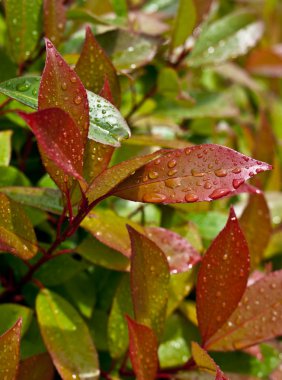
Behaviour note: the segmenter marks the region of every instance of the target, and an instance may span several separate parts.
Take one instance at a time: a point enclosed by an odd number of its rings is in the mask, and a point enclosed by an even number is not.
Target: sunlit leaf
[[[38,103],[38,94],[40,82],[40,76],[29,76],[27,77],[19,77],[8,80],[0,84],[0,92],[32,108],[37,109]]]
[[[20,351],[20,341],[22,320],[20,318],[13,327],[12,327],[4,334],[0,336],[0,374],[2,379],[9,380],[15,380],[18,368],[19,363]]]
[[[54,363],[63,380],[72,380],[75,378],[90,378],[94,380],[99,378],[99,371],[98,367],[97,354],[88,329],[82,318],[74,308],[63,298],[48,290],[41,290],[36,301],[36,310],[42,336]]]
[[[238,349],[242,349],[246,347],[252,346],[260,342],[271,339],[282,334],[282,325],[281,321],[282,311],[281,293],[282,279],[282,270],[270,273],[247,288],[239,305],[228,320],[211,338],[207,343],[207,348],[212,350],[227,351]]]
[[[131,291],[135,317],[138,322],[152,327],[158,337],[161,335],[164,325],[168,297],[169,273],[168,263],[166,257],[159,247],[155,243],[129,226],[128,227],[132,247],[131,266]]]
[[[114,99],[114,104],[119,108],[121,101],[121,95],[119,81],[114,67],[102,48],[100,47],[90,29],[89,26],[86,30],[85,42],[79,59],[75,69],[87,89],[94,93],[99,94],[103,87],[105,80],[108,79],[109,86]]]
[[[16,380],[54,380],[54,367],[50,357],[47,353],[43,353],[38,355],[32,356],[20,362],[19,372]]]
[[[199,326],[204,346],[208,340],[225,322],[236,308],[245,290],[249,272],[249,257],[248,246],[233,209],[231,207],[229,218],[225,227],[215,239],[203,257],[198,276],[197,285],[197,314]]]
[[[9,328],[13,325],[21,318],[22,320],[21,335],[23,336],[25,334],[29,327],[31,322],[33,312],[31,308],[17,304],[7,303],[5,304],[1,304],[0,307],[0,335],[1,335]]]
[[[207,201],[216,200],[225,196],[230,195],[249,178],[258,173],[270,169],[270,165],[255,160],[226,147],[210,144],[205,144],[167,152],[169,153],[162,152],[162,156],[143,166],[132,175],[119,184],[111,193],[112,194],[129,200],[153,203],[188,203],[200,201]]]
[[[270,239],[272,230],[270,215],[270,212],[263,194],[259,194],[255,195],[251,195],[248,203],[239,221],[245,236],[248,243],[250,255],[251,262],[251,266],[253,269],[259,264],[263,257],[266,248]]]
[[[33,227],[22,207],[17,203],[8,198],[4,193],[0,193],[0,249],[11,253],[25,260],[32,258],[37,252],[37,242]]]
[[[133,368],[136,375],[136,380],[154,380],[157,372],[158,365],[157,344],[157,339],[152,329],[146,326],[136,322],[127,316],[128,329],[129,333],[129,349],[130,357]]]
[[[179,2],[177,14],[175,19],[173,28],[172,33],[172,39],[171,43],[173,49],[179,46],[184,44],[186,40],[192,32],[196,22],[196,8],[193,0],[180,0]]]
[[[56,46],[61,42],[64,32],[66,21],[66,17],[65,13],[66,11],[63,0],[43,0],[43,7],[44,28],[45,36],[51,40]]]
[[[193,358],[200,370],[202,370],[212,374],[215,375],[215,380],[228,380],[228,379],[214,361],[209,355],[198,343],[192,342],[192,354]]]
[[[36,47],[42,27],[41,13],[42,11],[42,0],[36,0],[27,2],[20,0],[5,0],[5,11],[8,33],[9,48],[12,58],[16,63],[21,64],[30,58]]]
[[[188,241],[176,233],[171,231],[164,228],[156,227],[147,227],[146,230],[148,237],[158,245],[166,255],[169,265],[171,273],[177,273],[184,272],[190,269],[199,262],[201,258],[199,254]]]
[[[250,55],[247,61],[246,65],[248,70],[252,73],[268,77],[278,77],[278,78],[282,77],[282,55],[281,46],[277,46],[261,48],[254,50]]]
[[[204,29],[196,42],[188,59],[189,65],[196,67],[204,64],[208,64],[212,63],[217,64],[225,61],[231,58],[233,59],[248,52],[258,41],[261,37],[264,29],[262,21],[257,21],[257,17],[253,14],[244,12],[235,12],[237,13],[232,13],[216,21]]]
[[[8,166],[10,161],[11,155],[11,141],[12,131],[8,130],[6,131],[1,131],[0,134],[0,166]]]
[[[112,358],[116,359],[122,357],[126,352],[129,343],[127,323],[124,315],[128,315],[133,318],[133,307],[131,298],[130,287],[130,280],[129,275],[125,275],[122,279],[118,287],[113,301],[108,323],[108,337],[109,351]]]

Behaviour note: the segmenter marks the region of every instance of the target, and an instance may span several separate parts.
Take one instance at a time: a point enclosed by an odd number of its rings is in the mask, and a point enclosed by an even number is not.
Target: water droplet
[[[172,176],[177,173],[177,169],[172,169],[168,171],[168,175],[171,176]]]
[[[228,255],[226,254],[224,254],[223,259],[225,262],[228,258]]]
[[[66,82],[63,82],[61,85],[62,90],[66,90],[67,89],[67,85]]]
[[[176,166],[177,162],[177,161],[173,159],[174,160],[169,161],[168,164],[169,169],[170,168],[174,168]]]
[[[47,43],[47,47],[49,48],[53,48],[53,44],[49,41]]]
[[[239,168],[234,168],[232,171],[232,173],[237,174],[241,173],[241,169]]]
[[[190,203],[191,202],[196,202],[199,198],[196,194],[192,193],[189,193],[185,195],[185,200]]]
[[[74,102],[77,106],[78,105],[81,103],[82,99],[79,95],[74,98]]]
[[[77,82],[77,78],[74,76],[73,75],[70,79],[70,80],[72,83],[76,83]]]
[[[167,197],[163,194],[157,193],[148,193],[143,196],[143,201],[146,202],[158,203],[163,202],[166,198]]]
[[[181,179],[179,178],[170,178],[172,179],[167,179],[165,182],[165,186],[166,186],[172,189],[180,186],[181,184]]]
[[[215,200],[227,195],[230,193],[230,190],[225,188],[220,188],[215,190],[208,196],[212,199]]]
[[[216,171],[214,172],[217,177],[225,177],[227,175],[227,171],[226,170],[221,168],[221,169],[214,170]]]
[[[148,175],[150,179],[156,179],[158,176],[158,172],[154,171],[150,171]]]
[[[207,189],[211,189],[212,185],[211,182],[207,182],[204,184],[204,188]]]
[[[16,86],[17,90],[21,92],[24,92],[30,89],[31,85],[28,81],[23,81],[25,82],[20,83]]]
[[[192,169],[191,172],[194,177],[202,177],[206,174],[205,173],[201,172],[198,172],[196,169]]]
[[[232,181],[233,186],[235,189],[240,188],[238,187],[244,183],[244,179],[238,178],[240,179],[233,179],[233,183]]]

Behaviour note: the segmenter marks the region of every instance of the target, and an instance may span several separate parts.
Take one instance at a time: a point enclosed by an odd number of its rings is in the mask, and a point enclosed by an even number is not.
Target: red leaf
[[[86,27],[86,36],[83,48],[75,69],[84,84],[86,88],[97,94],[99,94],[103,87],[105,82],[106,77],[108,81],[110,90],[113,96],[115,106],[119,108],[121,101],[121,97],[119,81],[114,66],[104,51],[95,38],[89,27]]]
[[[263,194],[250,195],[249,201],[240,219],[240,225],[243,231],[245,236],[248,243],[250,253],[251,265],[253,269],[259,264],[263,257],[264,252],[268,244],[269,240],[271,236],[272,228],[271,224],[270,213],[267,203]]]
[[[88,138],[85,148],[84,160],[83,171],[83,175],[86,181],[89,183],[94,180],[97,176],[107,169],[113,153],[114,151],[114,147],[107,145],[102,144]]]
[[[128,328],[129,334],[129,352],[132,366],[136,375],[136,380],[154,380],[157,372],[158,366],[157,344],[157,340],[155,335],[152,329],[144,325],[138,323],[133,320],[128,316],[127,317]]]
[[[209,355],[207,351],[201,347],[198,343],[192,342],[192,355],[194,360],[199,368],[199,369],[212,374],[215,375],[215,380],[228,380],[228,379],[224,374],[219,367]]]
[[[80,131],[82,140],[85,146],[87,139],[89,124],[89,108],[86,90],[85,89],[81,81],[75,72],[75,71],[70,68],[57,51],[52,43],[46,38],[46,61],[40,84],[38,104],[40,110],[48,108],[57,107],[62,109],[69,114]]]
[[[251,53],[247,62],[247,68],[250,72],[261,75],[271,77],[282,77],[282,48],[281,44],[276,46],[271,47],[256,49]]]
[[[231,194],[248,179],[261,171],[270,170],[271,166],[243,155],[231,149],[222,146],[210,144],[206,144],[162,153],[161,157],[145,165],[117,186],[111,194],[130,200],[154,203],[187,203],[199,201],[208,201],[215,200]]]
[[[52,361],[50,357],[47,353],[43,353],[33,356],[29,357],[21,362],[18,375],[16,380],[54,380],[54,367]]]
[[[199,328],[202,336],[203,344],[206,345],[209,340],[230,316],[237,306],[245,290],[249,272],[249,258],[248,247],[244,236],[241,230],[233,208],[231,208],[229,218],[225,227],[215,239],[203,257],[198,276],[197,287],[197,315],[199,324]]]
[[[15,323],[16,324],[0,337],[0,375],[1,379],[12,380],[16,378],[19,363],[20,351],[20,340],[21,332],[22,320],[21,318]]]
[[[166,311],[168,296],[168,289],[170,276],[169,269],[166,257],[159,247],[147,237],[141,234],[129,226],[127,226],[131,241],[132,252],[131,259],[131,291],[134,310],[135,319],[139,322],[152,327],[159,338],[163,330],[166,315]]]
[[[167,258],[169,265],[171,273],[177,273],[184,272],[189,270],[196,264],[201,260],[201,256],[191,244],[185,239],[178,234],[172,231],[168,230],[164,228],[156,227],[146,227],[147,236],[158,245],[165,254]]]
[[[282,335],[282,301],[281,297],[282,281],[282,270],[268,274],[247,288],[241,301],[236,309],[228,320],[211,338],[207,343],[206,348],[221,351],[231,351],[237,349],[243,349],[273,338]]]
[[[106,77],[102,88],[99,95],[101,96],[113,104],[114,104],[113,96],[112,95],[109,82],[107,78],[108,77]]]
[[[82,180],[82,170],[83,164],[84,144],[79,129],[69,115],[61,109],[57,108],[50,108],[30,114],[28,114],[21,112],[20,115],[29,125],[36,136],[41,152],[43,152],[43,161],[45,155],[59,168],[63,170],[63,172],[79,180]],[[59,175],[59,172],[49,171],[47,165],[47,170],[59,187],[64,186],[65,178]]]
[[[66,12],[64,4],[64,0],[44,0],[43,4],[44,14],[43,12],[44,18],[44,26],[45,36],[51,40],[56,46],[61,42],[64,32],[66,21]]]

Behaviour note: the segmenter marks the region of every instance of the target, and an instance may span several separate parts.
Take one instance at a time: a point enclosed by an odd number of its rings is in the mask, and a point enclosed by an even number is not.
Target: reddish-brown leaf
[[[45,36],[51,40],[55,45],[59,45],[62,39],[64,32],[66,21],[66,10],[64,4],[64,0],[44,0],[43,5],[44,24],[44,28]]]
[[[159,338],[163,330],[165,320],[168,295],[169,277],[169,266],[165,255],[157,245],[148,238],[135,230],[132,227],[128,226],[132,249],[131,262],[131,291],[135,318],[138,322],[152,327]]]
[[[214,375],[215,375],[215,380],[228,380],[228,379],[224,374],[219,367],[209,355],[206,350],[201,347],[198,343],[192,342],[192,354],[193,358],[197,365],[200,370],[210,373]]]
[[[57,51],[52,43],[46,38],[46,58],[45,67],[42,76],[39,91],[38,106],[40,110],[56,107],[60,108],[69,114],[80,131],[82,140],[85,146],[87,139],[89,124],[89,108],[86,90],[75,71],[70,68]]]
[[[47,170],[51,176],[61,189],[64,187],[66,180],[65,175],[61,175],[61,172],[57,170],[61,169],[63,173],[71,176],[79,180],[82,180],[82,175],[84,148],[84,142],[79,129],[70,116],[66,112],[59,108],[51,108],[32,113],[33,114],[20,113],[20,116],[28,123],[36,137],[41,151],[43,154],[43,161],[45,161],[45,156],[54,163],[57,169],[52,168],[49,171],[49,165],[44,162]]]
[[[157,343],[157,339],[152,329],[144,325],[138,323],[133,320],[128,316],[127,317],[128,328],[129,334],[129,350],[130,358],[137,380],[154,380],[157,372],[158,366]]]
[[[114,104],[114,100],[112,94],[109,82],[110,81],[106,78],[105,78],[103,86],[99,94],[101,96],[113,104]]]
[[[277,46],[262,48],[254,50],[250,55],[246,65],[248,70],[253,73],[269,77],[282,77],[282,45],[277,45]]]
[[[241,301],[236,309],[228,320],[211,338],[206,345],[207,349],[222,351],[229,351],[246,348],[254,345],[266,340],[282,335],[282,300],[281,296],[282,282],[282,270],[268,274],[247,288]]]
[[[146,230],[147,236],[158,245],[165,254],[167,258],[169,265],[171,273],[177,273],[184,272],[189,270],[196,264],[201,260],[201,256],[196,250],[188,241],[178,234],[172,231],[168,230],[164,228],[156,227],[147,227]]]
[[[83,171],[84,178],[89,184],[100,174],[107,169],[113,153],[114,151],[114,147],[107,145],[102,144],[88,138],[85,148]]]
[[[272,228],[271,223],[270,212],[267,203],[263,194],[254,194],[250,196],[249,201],[241,217],[239,222],[248,243],[250,255],[251,263],[251,268],[255,268],[261,261],[263,257],[264,252],[268,244],[269,240],[271,236]]]
[[[119,184],[112,192],[112,194],[129,200],[153,203],[184,203],[215,200],[231,194],[237,189],[249,178],[260,172],[271,169],[270,165],[253,159],[226,147],[210,144],[206,144],[162,153],[161,157],[145,165],[139,169],[132,175]]]
[[[19,372],[16,380],[54,380],[54,367],[52,361],[50,357],[47,353],[43,353],[38,355],[32,356],[20,362]]]
[[[229,218],[225,227],[215,239],[203,257],[198,276],[197,287],[197,315],[199,324],[199,328],[202,336],[204,346],[209,339],[225,322],[236,308],[246,288],[249,271],[249,255],[247,243],[240,227],[233,208],[231,208]]]
[[[116,71],[112,63],[104,51],[95,38],[89,27],[86,27],[86,36],[83,48],[75,69],[84,84],[86,88],[97,94],[102,90],[106,79],[108,80],[110,90],[114,100],[114,105],[119,108],[121,101],[121,94],[119,82]]]
[[[5,333],[0,337],[0,378],[7,380],[15,380],[18,369],[20,353],[20,341],[21,331],[22,319],[20,318],[13,327],[12,327]]]

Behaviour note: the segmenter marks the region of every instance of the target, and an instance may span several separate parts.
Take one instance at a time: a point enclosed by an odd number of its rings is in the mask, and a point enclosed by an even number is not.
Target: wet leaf
[[[102,88],[99,94],[102,97],[107,100],[114,105],[115,104],[111,90],[109,82],[110,81],[106,78],[104,81],[103,87]]]
[[[65,13],[66,11],[63,0],[43,0],[44,30],[46,37],[52,41],[55,45],[59,45],[62,39],[64,32],[66,21],[66,17]]]
[[[11,253],[25,260],[32,258],[37,252],[37,242],[33,227],[22,207],[17,203],[8,198],[4,193],[0,193],[0,249]]]
[[[138,322],[150,326],[155,332],[159,338],[164,326],[168,295],[169,277],[170,279],[168,263],[166,257],[159,247],[152,241],[129,226],[128,227],[132,247],[131,266],[131,291],[135,317]]]
[[[40,82],[40,76],[29,76],[27,77],[19,77],[8,80],[0,84],[0,92],[32,108],[37,109],[38,103],[38,94]]]
[[[8,166],[10,162],[11,154],[11,143],[12,131],[8,130],[6,131],[1,131],[0,134],[0,166]]]
[[[130,200],[153,203],[190,203],[200,201],[207,201],[216,200],[225,196],[230,195],[249,178],[262,171],[269,170],[271,166],[243,155],[229,148],[217,145],[209,144],[205,144],[182,149],[174,150],[167,153],[163,151],[160,158],[156,159],[139,169],[132,175],[119,184],[115,189],[111,191],[111,194]]]
[[[21,334],[23,336],[27,331],[30,325],[32,317],[33,311],[29,308],[25,306],[19,305],[17,304],[7,303],[5,304],[1,304],[0,307],[0,335],[4,334],[6,330],[16,323],[21,317],[22,321]]]
[[[235,12],[237,13],[232,13],[216,21],[204,29],[200,35],[188,59],[189,65],[195,67],[205,64],[216,64],[221,63],[231,58],[233,59],[248,52],[258,41],[261,38],[264,28],[262,21],[257,21],[256,15],[245,12]]]
[[[130,279],[127,273],[122,279],[118,287],[113,301],[108,323],[108,337],[109,351],[112,358],[116,359],[120,358],[125,355],[128,347],[129,341],[127,323],[125,316],[126,314],[133,318],[133,307],[131,298],[130,287]]]
[[[157,340],[155,335],[152,329],[146,326],[136,322],[127,316],[128,329],[129,333],[129,350],[132,366],[136,375],[136,380],[154,380],[157,372],[158,365],[157,344]]]
[[[282,311],[281,293],[282,279],[282,270],[270,273],[247,288],[239,305],[228,320],[211,338],[207,344],[207,348],[218,351],[228,351],[236,349],[242,349],[273,338],[282,334],[282,325],[281,321]]]
[[[229,218],[225,227],[215,239],[207,251],[203,258],[198,275],[197,286],[197,314],[199,326],[204,346],[208,341],[225,322],[236,308],[246,288],[249,271],[249,257],[248,246],[233,209],[231,207]]]
[[[247,61],[246,66],[248,70],[252,73],[268,77],[274,77],[282,78],[282,55],[281,46],[276,46],[263,48],[259,48],[253,51],[250,55]]]
[[[146,232],[148,237],[159,246],[166,256],[168,261],[171,273],[177,273],[184,272],[189,270],[198,263],[201,259],[200,255],[192,245],[185,239],[176,233],[167,229],[158,227],[147,227]]]
[[[114,100],[114,103],[119,109],[121,101],[121,92],[119,82],[116,71],[112,63],[98,43],[95,38],[89,27],[87,27],[85,40],[83,48],[75,69],[87,89],[94,93],[99,94],[103,87],[106,79],[107,80]]]
[[[41,332],[46,346],[59,373],[63,380],[72,380],[75,378],[85,378],[86,376],[94,380],[99,378],[99,374],[97,354],[88,329],[82,318],[74,308],[65,300],[61,297],[46,289],[40,291],[36,301],[36,310]]]
[[[4,334],[0,336],[0,374],[2,379],[9,380],[15,380],[18,368],[19,363],[20,351],[20,340],[22,320],[18,319],[14,326],[12,327]]]
[[[251,262],[251,268],[256,268],[263,258],[265,250],[271,237],[272,229],[269,209],[267,203],[263,194],[259,194],[255,195],[251,195],[248,203],[239,221],[247,241],[249,249]]]
[[[37,139],[43,162],[50,176],[62,191],[66,191],[66,188],[68,179],[67,175],[83,182],[82,171],[83,165],[84,143],[79,129],[70,116],[66,112],[59,108],[49,108],[32,114],[20,113],[22,117],[29,125]],[[50,161],[54,164],[50,166]]]
[[[33,207],[50,212],[55,214],[59,214],[63,211],[63,207],[62,203],[61,194],[58,190],[46,188],[24,187],[20,187],[15,186],[11,187],[1,187],[1,192],[9,196],[13,200],[24,205]]]
[[[19,372],[16,380],[53,380],[55,372],[54,367],[52,361],[50,357],[47,353],[42,353],[28,358],[20,362]]]
[[[155,38],[135,33],[130,32],[127,30],[117,29],[100,34],[96,36],[98,43],[104,48],[117,70],[122,71],[129,72],[150,62],[154,57],[157,51],[159,40]]]
[[[196,8],[193,0],[180,0],[179,2],[177,14],[175,19],[173,28],[172,32],[172,36],[171,45],[173,49],[179,46],[184,44],[186,40],[192,32],[196,22]]]
[[[203,349],[198,343],[192,342],[192,354],[193,358],[200,370],[202,370],[212,374],[215,375],[215,380],[228,380],[228,379],[214,361],[209,355],[206,350]]]
[[[41,16],[42,8],[42,0],[27,1],[9,0],[5,0],[5,13],[8,32],[8,37],[10,53],[14,61],[19,65],[29,59],[37,46],[38,41],[42,27]]]

